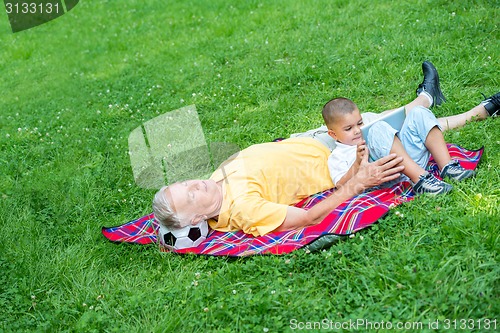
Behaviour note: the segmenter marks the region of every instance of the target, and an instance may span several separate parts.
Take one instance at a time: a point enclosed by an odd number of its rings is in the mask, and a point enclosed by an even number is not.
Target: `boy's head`
[[[324,105],[322,112],[323,118],[328,129],[328,134],[338,142],[348,145],[359,145],[363,140],[360,128],[363,124],[360,112],[358,108],[354,102],[346,98],[340,97],[338,98],[334,98]]]

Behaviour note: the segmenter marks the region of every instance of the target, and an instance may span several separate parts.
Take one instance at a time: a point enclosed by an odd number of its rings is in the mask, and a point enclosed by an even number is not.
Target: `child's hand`
[[[358,165],[362,162],[361,161],[367,150],[366,146],[366,142],[364,140],[359,144],[357,146],[357,151],[356,162]]]

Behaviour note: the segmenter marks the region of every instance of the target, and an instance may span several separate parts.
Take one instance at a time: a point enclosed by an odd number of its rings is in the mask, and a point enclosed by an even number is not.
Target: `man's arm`
[[[372,163],[368,163],[368,154],[365,154],[359,168],[358,172],[344,185],[329,196],[308,210],[291,206],[287,208],[287,214],[283,223],[275,230],[280,231],[291,230],[301,228],[310,225],[314,225],[319,223],[334,209],[347,200],[369,188],[376,186],[388,181],[393,180],[400,176],[400,172],[405,168],[402,166],[397,166],[403,159],[394,154],[391,154]]]

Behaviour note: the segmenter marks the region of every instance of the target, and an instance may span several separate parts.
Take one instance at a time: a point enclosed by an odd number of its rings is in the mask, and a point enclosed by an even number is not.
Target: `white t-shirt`
[[[338,142],[336,142],[336,147],[328,157],[328,167],[331,178],[334,184],[337,185],[337,183],[348,171],[354,163],[356,159],[357,146],[346,145]]]

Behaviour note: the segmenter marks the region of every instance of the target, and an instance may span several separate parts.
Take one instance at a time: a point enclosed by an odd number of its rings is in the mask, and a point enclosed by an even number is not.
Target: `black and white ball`
[[[194,226],[187,226],[183,228],[179,229],[170,229],[160,224],[159,232],[159,236],[160,244],[169,248],[178,249],[176,250],[189,248],[196,247],[200,244],[207,238],[209,231],[208,223],[205,221],[203,221]]]

